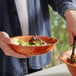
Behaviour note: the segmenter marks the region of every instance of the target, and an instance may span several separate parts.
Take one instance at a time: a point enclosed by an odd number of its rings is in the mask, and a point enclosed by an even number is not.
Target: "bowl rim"
[[[75,68],[76,68],[76,66],[74,66],[74,65],[70,63],[65,60],[64,59],[62,56],[65,52],[71,51],[73,49],[70,49],[64,52],[59,56],[60,60],[61,60],[65,63]]]
[[[44,46],[21,46],[24,47],[46,47],[55,45],[59,42],[58,39],[51,37],[38,35],[38,37],[45,37],[52,38],[56,40],[56,42],[52,44]],[[17,36],[9,38],[12,39],[19,37],[28,37],[28,36],[32,37],[36,35],[26,35],[24,36]],[[8,44],[11,45],[20,46],[22,45],[16,45],[12,43]]]

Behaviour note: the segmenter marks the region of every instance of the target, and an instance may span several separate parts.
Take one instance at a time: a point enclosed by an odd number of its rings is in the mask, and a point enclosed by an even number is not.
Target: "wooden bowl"
[[[76,76],[76,66],[74,66],[74,65],[69,63],[67,60],[67,58],[70,58],[72,51],[72,49],[69,50],[63,53],[60,57],[61,60],[65,63],[66,63],[67,66],[69,70],[72,75],[72,76]],[[76,51],[75,49],[75,53],[76,55]]]
[[[47,43],[52,44],[48,46],[23,46],[17,45],[15,44],[15,40],[19,38],[23,40],[24,41],[28,42],[33,36],[18,36],[14,37],[10,38],[10,39],[12,43],[10,45],[16,52],[27,55],[28,56],[33,56],[38,55],[45,54],[49,52],[53,49],[55,45],[58,41],[57,39],[50,37],[42,36],[38,36],[38,37]]]

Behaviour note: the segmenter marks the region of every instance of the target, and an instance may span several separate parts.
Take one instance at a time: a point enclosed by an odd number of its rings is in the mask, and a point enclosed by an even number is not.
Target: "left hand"
[[[4,32],[0,32],[0,47],[6,56],[10,56],[18,58],[27,58],[32,56],[29,56],[17,53],[16,51],[11,48],[8,44],[10,44],[11,43],[10,38],[8,34],[9,33]]]
[[[64,15],[66,20],[66,23],[69,35],[70,45],[71,47],[73,44],[74,36],[76,36],[76,10],[67,10]]]

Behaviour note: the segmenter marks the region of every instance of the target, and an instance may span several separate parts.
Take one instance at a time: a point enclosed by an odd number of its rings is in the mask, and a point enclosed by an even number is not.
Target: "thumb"
[[[6,32],[2,31],[0,35],[4,36],[5,37],[9,38],[9,36]]]
[[[2,41],[9,44],[10,43],[11,43],[9,36],[6,32],[0,32],[0,41]]]

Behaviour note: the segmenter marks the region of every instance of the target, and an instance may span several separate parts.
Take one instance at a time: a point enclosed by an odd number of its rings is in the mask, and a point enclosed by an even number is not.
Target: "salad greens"
[[[28,41],[30,42],[26,42],[19,38],[17,41],[19,45],[24,46],[44,46],[51,45],[42,40],[38,37],[36,38],[37,37],[33,37]]]
[[[74,55],[74,64],[76,67],[76,55]],[[72,60],[71,62],[70,58],[67,58],[67,61],[72,64]]]
[[[31,46],[31,44],[27,42],[25,42],[21,39],[19,37],[18,41],[19,45],[24,46]]]

